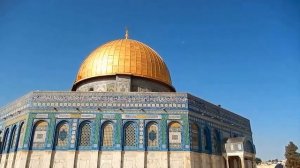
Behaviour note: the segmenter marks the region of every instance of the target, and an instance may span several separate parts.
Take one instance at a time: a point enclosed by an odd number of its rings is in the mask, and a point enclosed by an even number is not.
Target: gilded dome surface
[[[161,82],[170,86],[172,86],[170,75],[167,67],[162,58],[153,49],[146,45],[138,41],[130,39],[119,39],[104,44],[97,48],[87,56],[87,57],[81,65],[79,70],[74,84],[89,78],[105,76],[122,74],[126,75],[130,75],[139,77],[143,77]]]

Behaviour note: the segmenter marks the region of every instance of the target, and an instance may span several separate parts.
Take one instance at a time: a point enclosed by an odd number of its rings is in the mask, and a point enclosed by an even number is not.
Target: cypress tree
[[[298,153],[297,152],[298,147],[292,142],[290,142],[285,148],[285,156],[287,160],[286,163],[286,168],[300,168],[300,154]]]

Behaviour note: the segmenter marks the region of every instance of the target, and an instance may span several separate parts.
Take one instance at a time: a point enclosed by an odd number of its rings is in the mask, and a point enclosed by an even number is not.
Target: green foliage
[[[262,160],[260,158],[256,158],[255,161],[257,165],[261,164]]]
[[[286,163],[286,168],[300,168],[300,155],[297,151],[298,147],[292,142],[290,142],[285,148],[285,156],[287,160]]]

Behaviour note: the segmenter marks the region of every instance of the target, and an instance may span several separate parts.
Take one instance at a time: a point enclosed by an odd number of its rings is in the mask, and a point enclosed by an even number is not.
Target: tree
[[[261,164],[262,160],[260,158],[256,158],[255,161],[257,165]]]
[[[290,142],[285,148],[285,156],[287,160],[286,163],[286,168],[300,168],[300,154],[298,153],[297,152],[298,147],[292,142]]]

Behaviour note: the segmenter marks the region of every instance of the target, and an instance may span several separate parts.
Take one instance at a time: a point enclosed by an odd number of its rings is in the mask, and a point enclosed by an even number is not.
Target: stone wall
[[[41,168],[45,167],[60,168],[67,168],[71,167],[82,168],[133,168],[131,167],[138,168],[225,168],[225,164],[224,160],[222,156],[211,155],[200,153],[180,151],[151,151],[147,152],[141,151],[72,151],[34,151],[31,153],[21,151],[16,155],[15,162],[15,167],[22,168],[28,167],[33,168]],[[6,168],[11,168],[13,160],[9,159],[6,163]],[[26,164],[24,156],[26,156],[27,163]],[[1,168],[4,168],[4,164],[1,164]]]

